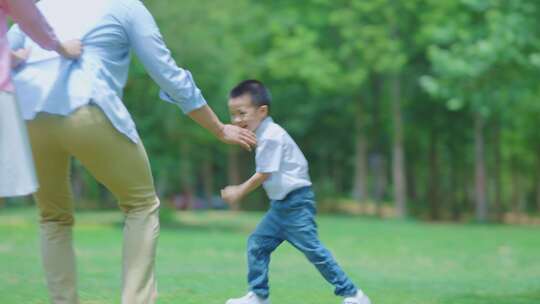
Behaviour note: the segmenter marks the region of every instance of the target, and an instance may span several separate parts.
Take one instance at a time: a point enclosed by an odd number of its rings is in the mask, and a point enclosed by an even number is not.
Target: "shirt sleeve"
[[[44,49],[51,50],[58,48],[59,42],[53,30],[47,22],[39,10],[35,5],[33,0],[7,0],[5,1],[7,12],[25,33]]]
[[[184,69],[178,67],[165,43],[154,19],[144,5],[139,1],[133,1],[133,5],[128,15],[128,20],[126,23],[126,30],[131,46],[138,57],[151,77],[161,87],[160,97],[164,100],[178,105],[185,114],[202,107],[207,104],[200,90],[196,85],[190,72]]]
[[[260,142],[256,149],[256,172],[261,173],[270,173],[279,171],[280,167],[281,160],[283,152],[283,145],[278,140],[274,139],[268,139]]]

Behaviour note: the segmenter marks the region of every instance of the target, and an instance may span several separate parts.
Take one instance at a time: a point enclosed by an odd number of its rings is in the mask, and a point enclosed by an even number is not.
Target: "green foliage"
[[[531,64],[535,62],[537,51],[540,46],[540,39],[538,35],[538,15],[540,7],[534,2],[525,0],[511,1],[483,1],[463,0],[461,1],[432,1],[428,3],[433,7],[424,11],[425,24],[420,36],[430,43],[427,54],[433,66],[434,77],[426,76],[421,79],[422,86],[432,95],[448,100],[447,106],[454,110],[464,107],[469,102],[473,109],[485,115],[498,111],[515,100],[499,94],[501,90],[518,91],[536,88],[531,84],[526,88],[520,86]]]
[[[540,5],[535,0],[381,0],[359,1],[350,0],[276,1],[149,0],[144,2],[156,18],[165,40],[178,64],[190,70],[210,105],[224,122],[229,121],[226,104],[228,91],[238,82],[247,78],[259,78],[268,85],[273,95],[271,114],[295,139],[310,162],[310,171],[315,185],[333,191],[321,191],[319,198],[327,200],[333,196],[348,197],[352,191],[357,159],[356,141],[360,130],[366,134],[369,193],[372,197],[377,180],[372,158],[381,157],[386,165],[381,170],[384,184],[383,195],[391,199],[391,184],[393,121],[391,113],[392,87],[389,80],[399,74],[404,132],[405,165],[410,199],[426,209],[433,174],[437,174],[442,207],[447,214],[456,206],[470,206],[474,166],[472,120],[478,112],[487,119],[486,152],[490,171],[495,167],[495,126],[501,129],[500,145],[502,154],[500,172],[503,181],[512,180],[512,171],[518,171],[525,181],[521,191],[531,204],[537,190],[534,183],[536,163],[540,163],[538,152],[540,56]],[[148,153],[159,193],[166,197],[190,190],[200,197],[209,178],[203,174],[204,165],[213,168],[211,190],[215,194],[230,181],[231,172],[239,172],[243,180],[250,175],[252,158],[241,156],[242,168],[230,168],[228,148],[185,116],[174,106],[158,100],[158,88],[146,74],[142,65],[135,59],[123,99],[135,120]],[[102,198],[96,184],[89,184],[84,195],[94,200]],[[508,203],[511,190],[506,186],[502,198]],[[248,203],[243,206],[264,208],[265,204]],[[439,161],[430,167],[429,157],[434,157]],[[257,193],[250,199],[260,201]],[[488,179],[495,175],[488,171]]]

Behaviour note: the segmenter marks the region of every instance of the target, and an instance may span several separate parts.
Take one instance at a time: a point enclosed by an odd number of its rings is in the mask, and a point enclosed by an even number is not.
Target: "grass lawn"
[[[351,278],[371,297],[374,304],[540,304],[540,230],[534,227],[490,225],[432,224],[409,221],[381,220],[371,218],[321,215],[318,219],[321,238]],[[157,272],[159,287],[159,303],[204,304],[223,304],[227,298],[242,295],[246,290],[245,244],[248,235],[261,217],[261,213],[195,212],[182,212],[171,215],[174,219],[163,225],[158,249]],[[77,212],[75,240],[78,261],[79,287],[82,304],[119,303],[121,263],[122,217],[120,211],[114,212]],[[35,209],[0,209],[0,304],[27,304],[48,303],[40,259]],[[303,256],[288,244],[284,244],[274,253],[270,269],[271,297],[273,304],[321,304],[340,303],[340,299],[333,295],[333,290]]]

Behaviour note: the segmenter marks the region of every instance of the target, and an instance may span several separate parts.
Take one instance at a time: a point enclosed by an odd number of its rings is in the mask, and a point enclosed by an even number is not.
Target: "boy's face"
[[[260,124],[263,119],[267,117],[268,113],[268,107],[265,105],[257,107],[252,103],[250,94],[245,94],[234,98],[230,98],[228,104],[231,121],[236,126],[247,129],[254,132]]]

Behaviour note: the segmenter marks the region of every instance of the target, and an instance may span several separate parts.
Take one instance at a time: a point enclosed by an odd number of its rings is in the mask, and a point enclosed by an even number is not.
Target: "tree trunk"
[[[392,111],[394,136],[393,137],[393,161],[392,165],[394,189],[394,194],[396,206],[396,212],[398,217],[402,217],[406,216],[407,210],[406,201],[407,197],[406,192],[406,184],[405,167],[403,141],[403,126],[401,108],[401,81],[399,75],[392,76]]]
[[[502,193],[501,170],[501,158],[502,160],[501,151],[500,139],[501,129],[500,122],[496,121],[494,141],[495,157],[494,172],[495,200],[494,204],[497,221],[501,221],[503,214],[502,197]]]
[[[202,179],[203,187],[205,195],[206,207],[211,209],[212,205],[212,201],[214,193],[213,189],[214,187],[214,176],[213,171],[212,154],[208,153],[203,162],[202,167]]]
[[[457,168],[451,163],[450,167],[449,178],[449,197],[451,209],[451,216],[453,221],[458,221],[461,217],[461,209],[460,198],[458,195],[459,188],[458,190]]]
[[[407,191],[407,195],[410,200],[415,201],[417,200],[417,178],[415,174],[416,173],[416,169],[414,165],[414,164],[411,163],[411,165],[407,167],[406,173],[406,177],[407,183],[406,182]]]
[[[433,220],[440,219],[439,187],[439,179],[438,181],[439,173],[438,151],[437,146],[437,135],[435,130],[430,131],[430,143],[429,162],[429,166],[428,197],[430,208],[430,215]]]
[[[335,188],[336,193],[343,193],[343,185],[342,172],[343,166],[341,165],[343,162],[336,158],[337,155],[333,155],[336,157],[332,160],[333,168],[332,173],[332,177],[334,185],[334,190]]]
[[[116,204],[115,200],[116,200],[110,191],[103,185],[98,183],[97,188],[98,186],[98,204],[99,208],[103,208],[104,209],[108,208],[112,208],[116,206]]]
[[[193,205],[194,200],[193,195],[194,195],[193,180],[192,168],[190,160],[190,152],[191,148],[189,142],[183,139],[180,144],[180,157],[182,161],[182,165],[180,171],[180,179],[181,183],[180,188],[183,196],[186,201],[185,209],[190,209]]]
[[[459,155],[455,145],[450,142],[446,148],[449,153],[449,190],[448,197],[450,202],[451,214],[452,220],[457,221],[461,218],[462,210],[462,193],[460,185],[460,172],[462,172],[461,168],[462,168]]]
[[[486,221],[487,217],[486,185],[486,180],[484,146],[484,136],[483,132],[484,124],[484,119],[480,113],[477,113],[475,117],[475,203],[476,217],[477,221],[482,222]]]
[[[228,168],[227,166],[228,185],[237,185],[241,183],[240,166],[239,155],[240,157],[240,151],[237,147],[229,146],[228,151]],[[239,210],[239,204],[231,204],[231,209],[235,210]]]
[[[80,201],[83,197],[85,193],[85,184],[84,180],[82,176],[83,172],[82,171],[82,167],[75,162],[75,161],[71,161],[71,176],[72,190],[73,196],[75,200]]]
[[[537,155],[537,162],[536,179],[537,177],[536,184],[536,201],[537,211],[540,212],[540,153],[538,154]]]
[[[372,96],[373,110],[372,116],[373,118],[373,127],[374,149],[373,156],[370,157],[374,174],[374,197],[376,204],[376,211],[379,216],[382,216],[382,203],[386,189],[386,173],[385,166],[386,164],[385,157],[382,152],[383,144],[381,133],[383,126],[381,119],[381,106],[383,95],[384,79],[377,75],[372,75],[372,88],[373,92]]]
[[[461,177],[461,182],[460,184],[462,189],[461,193],[462,197],[461,204],[463,212],[473,212],[476,210],[475,205],[475,176],[472,176],[469,171],[465,170],[458,175]]]
[[[353,190],[353,197],[356,201],[361,202],[365,201],[367,197],[367,142],[365,134],[363,117],[364,117],[363,113],[362,100],[360,99],[357,104],[356,135],[355,139],[356,143],[355,166],[355,172]]]
[[[386,173],[385,175],[386,167],[386,162],[384,156],[380,153],[376,153],[372,158],[373,168],[374,173],[375,171],[375,178],[374,197],[376,204],[376,211],[377,215],[382,216],[382,204],[384,196],[386,189]]]
[[[512,190],[511,195],[511,201],[510,201],[512,212],[516,214],[519,214],[520,210],[520,190],[521,192],[520,185],[520,178],[518,172],[516,161],[515,159],[512,160],[511,169],[511,186]]]
[[[537,212],[539,212],[540,214],[540,178],[537,179],[536,194]]]

